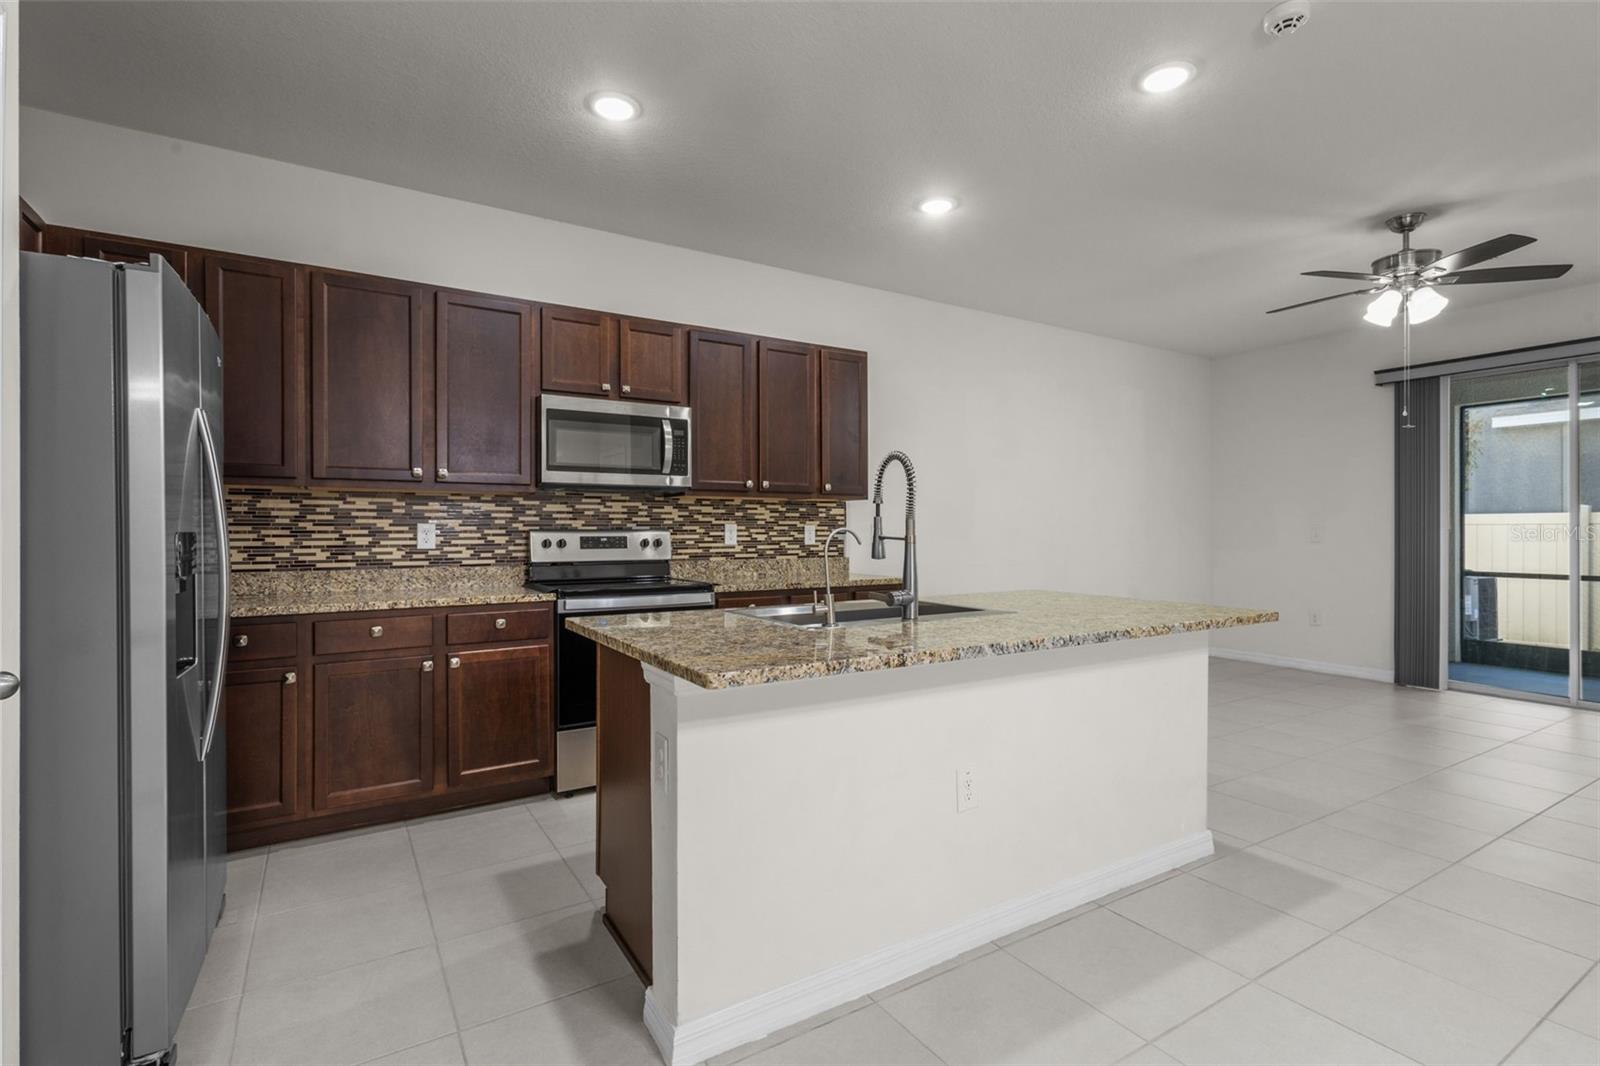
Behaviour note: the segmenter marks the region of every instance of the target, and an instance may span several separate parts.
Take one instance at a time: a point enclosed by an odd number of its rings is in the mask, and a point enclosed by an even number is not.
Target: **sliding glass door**
[[[1496,690],[1561,701],[1600,700],[1600,558],[1594,542],[1600,515],[1600,363],[1572,364],[1456,378],[1450,382],[1453,595],[1448,670],[1451,687]]]

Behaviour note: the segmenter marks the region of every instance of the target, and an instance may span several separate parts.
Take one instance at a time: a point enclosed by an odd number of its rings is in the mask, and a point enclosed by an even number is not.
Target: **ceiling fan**
[[[1375,295],[1364,317],[1367,322],[1388,327],[1404,306],[1411,325],[1426,322],[1441,312],[1449,301],[1437,291],[1442,286],[1554,279],[1567,273],[1573,264],[1502,267],[1476,270],[1465,269],[1534,243],[1535,238],[1517,234],[1506,234],[1445,256],[1437,249],[1412,249],[1411,234],[1424,220],[1427,214],[1417,211],[1399,214],[1384,221],[1389,230],[1402,236],[1402,250],[1373,261],[1371,272],[1305,271],[1303,276],[1358,280],[1367,283],[1366,287],[1272,309],[1268,315],[1354,295]]]

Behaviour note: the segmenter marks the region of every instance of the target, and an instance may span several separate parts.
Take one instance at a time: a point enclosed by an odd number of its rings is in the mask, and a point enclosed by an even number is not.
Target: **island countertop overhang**
[[[913,623],[892,622],[824,630],[800,628],[726,611],[695,611],[569,618],[566,627],[615,651],[706,689],[722,689],[1031,652],[1276,622],[1277,611],[1038,590],[939,596],[937,601],[982,608],[989,614],[929,618]]]

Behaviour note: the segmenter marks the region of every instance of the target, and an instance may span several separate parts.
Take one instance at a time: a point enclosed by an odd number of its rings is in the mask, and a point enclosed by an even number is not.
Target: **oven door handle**
[[[661,423],[663,438],[663,461],[661,473],[666,476],[671,474],[674,455],[674,445],[671,419],[662,418]]]

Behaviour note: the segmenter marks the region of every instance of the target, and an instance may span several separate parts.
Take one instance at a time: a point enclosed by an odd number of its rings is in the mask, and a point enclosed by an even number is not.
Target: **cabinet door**
[[[436,295],[435,326],[436,400],[435,404],[436,466],[434,477],[439,482],[527,486],[532,484],[533,403],[536,392],[537,346],[533,305],[525,302],[441,291]]]
[[[818,396],[816,351],[808,346],[764,340],[759,344],[759,478],[761,491],[808,493],[817,491],[818,439]]]
[[[297,479],[304,475],[305,302],[303,270],[286,263],[212,255],[205,260],[207,312],[221,339],[224,364],[224,471],[228,476]]]
[[[145,263],[154,255],[163,257],[190,289],[198,296],[203,294],[203,281],[199,254],[193,249],[159,242],[91,233],[82,235],[80,255],[112,262]]]
[[[286,817],[300,812],[297,791],[298,676],[293,669],[229,669],[225,681],[223,710],[226,733],[226,815],[231,828]]]
[[[547,391],[606,396],[613,396],[616,367],[616,320],[611,316],[591,311],[545,306],[541,311],[542,387]]]
[[[315,664],[313,668],[313,807],[323,810],[397,799],[429,792],[434,784],[433,733],[433,659],[425,655]]]
[[[551,644],[539,644],[452,653],[448,665],[448,782],[451,787],[495,784],[547,777],[552,773],[553,721],[551,710]]]
[[[757,591],[755,592],[726,592],[716,594],[716,608],[723,609],[784,605],[791,602],[790,594],[782,591]]]
[[[755,488],[756,388],[756,360],[754,339],[745,336],[695,330],[689,336],[689,364],[690,404],[692,411],[691,450],[694,487],[699,489],[744,491]]]
[[[427,289],[391,280],[313,271],[311,275],[311,402],[312,438],[311,474],[312,478],[422,482],[426,464],[424,426],[432,389],[428,368],[431,303]]]
[[[19,251],[36,252],[44,252],[45,223],[26,201],[19,198]]]
[[[619,321],[619,367],[620,391],[623,398],[653,401],[680,406],[687,401],[687,368],[686,331],[683,327],[667,323],[625,318]]]
[[[821,449],[821,489],[824,494],[846,497],[864,497],[867,492],[868,439],[867,434],[867,363],[865,353],[825,348],[820,351],[821,410],[820,417]]]

